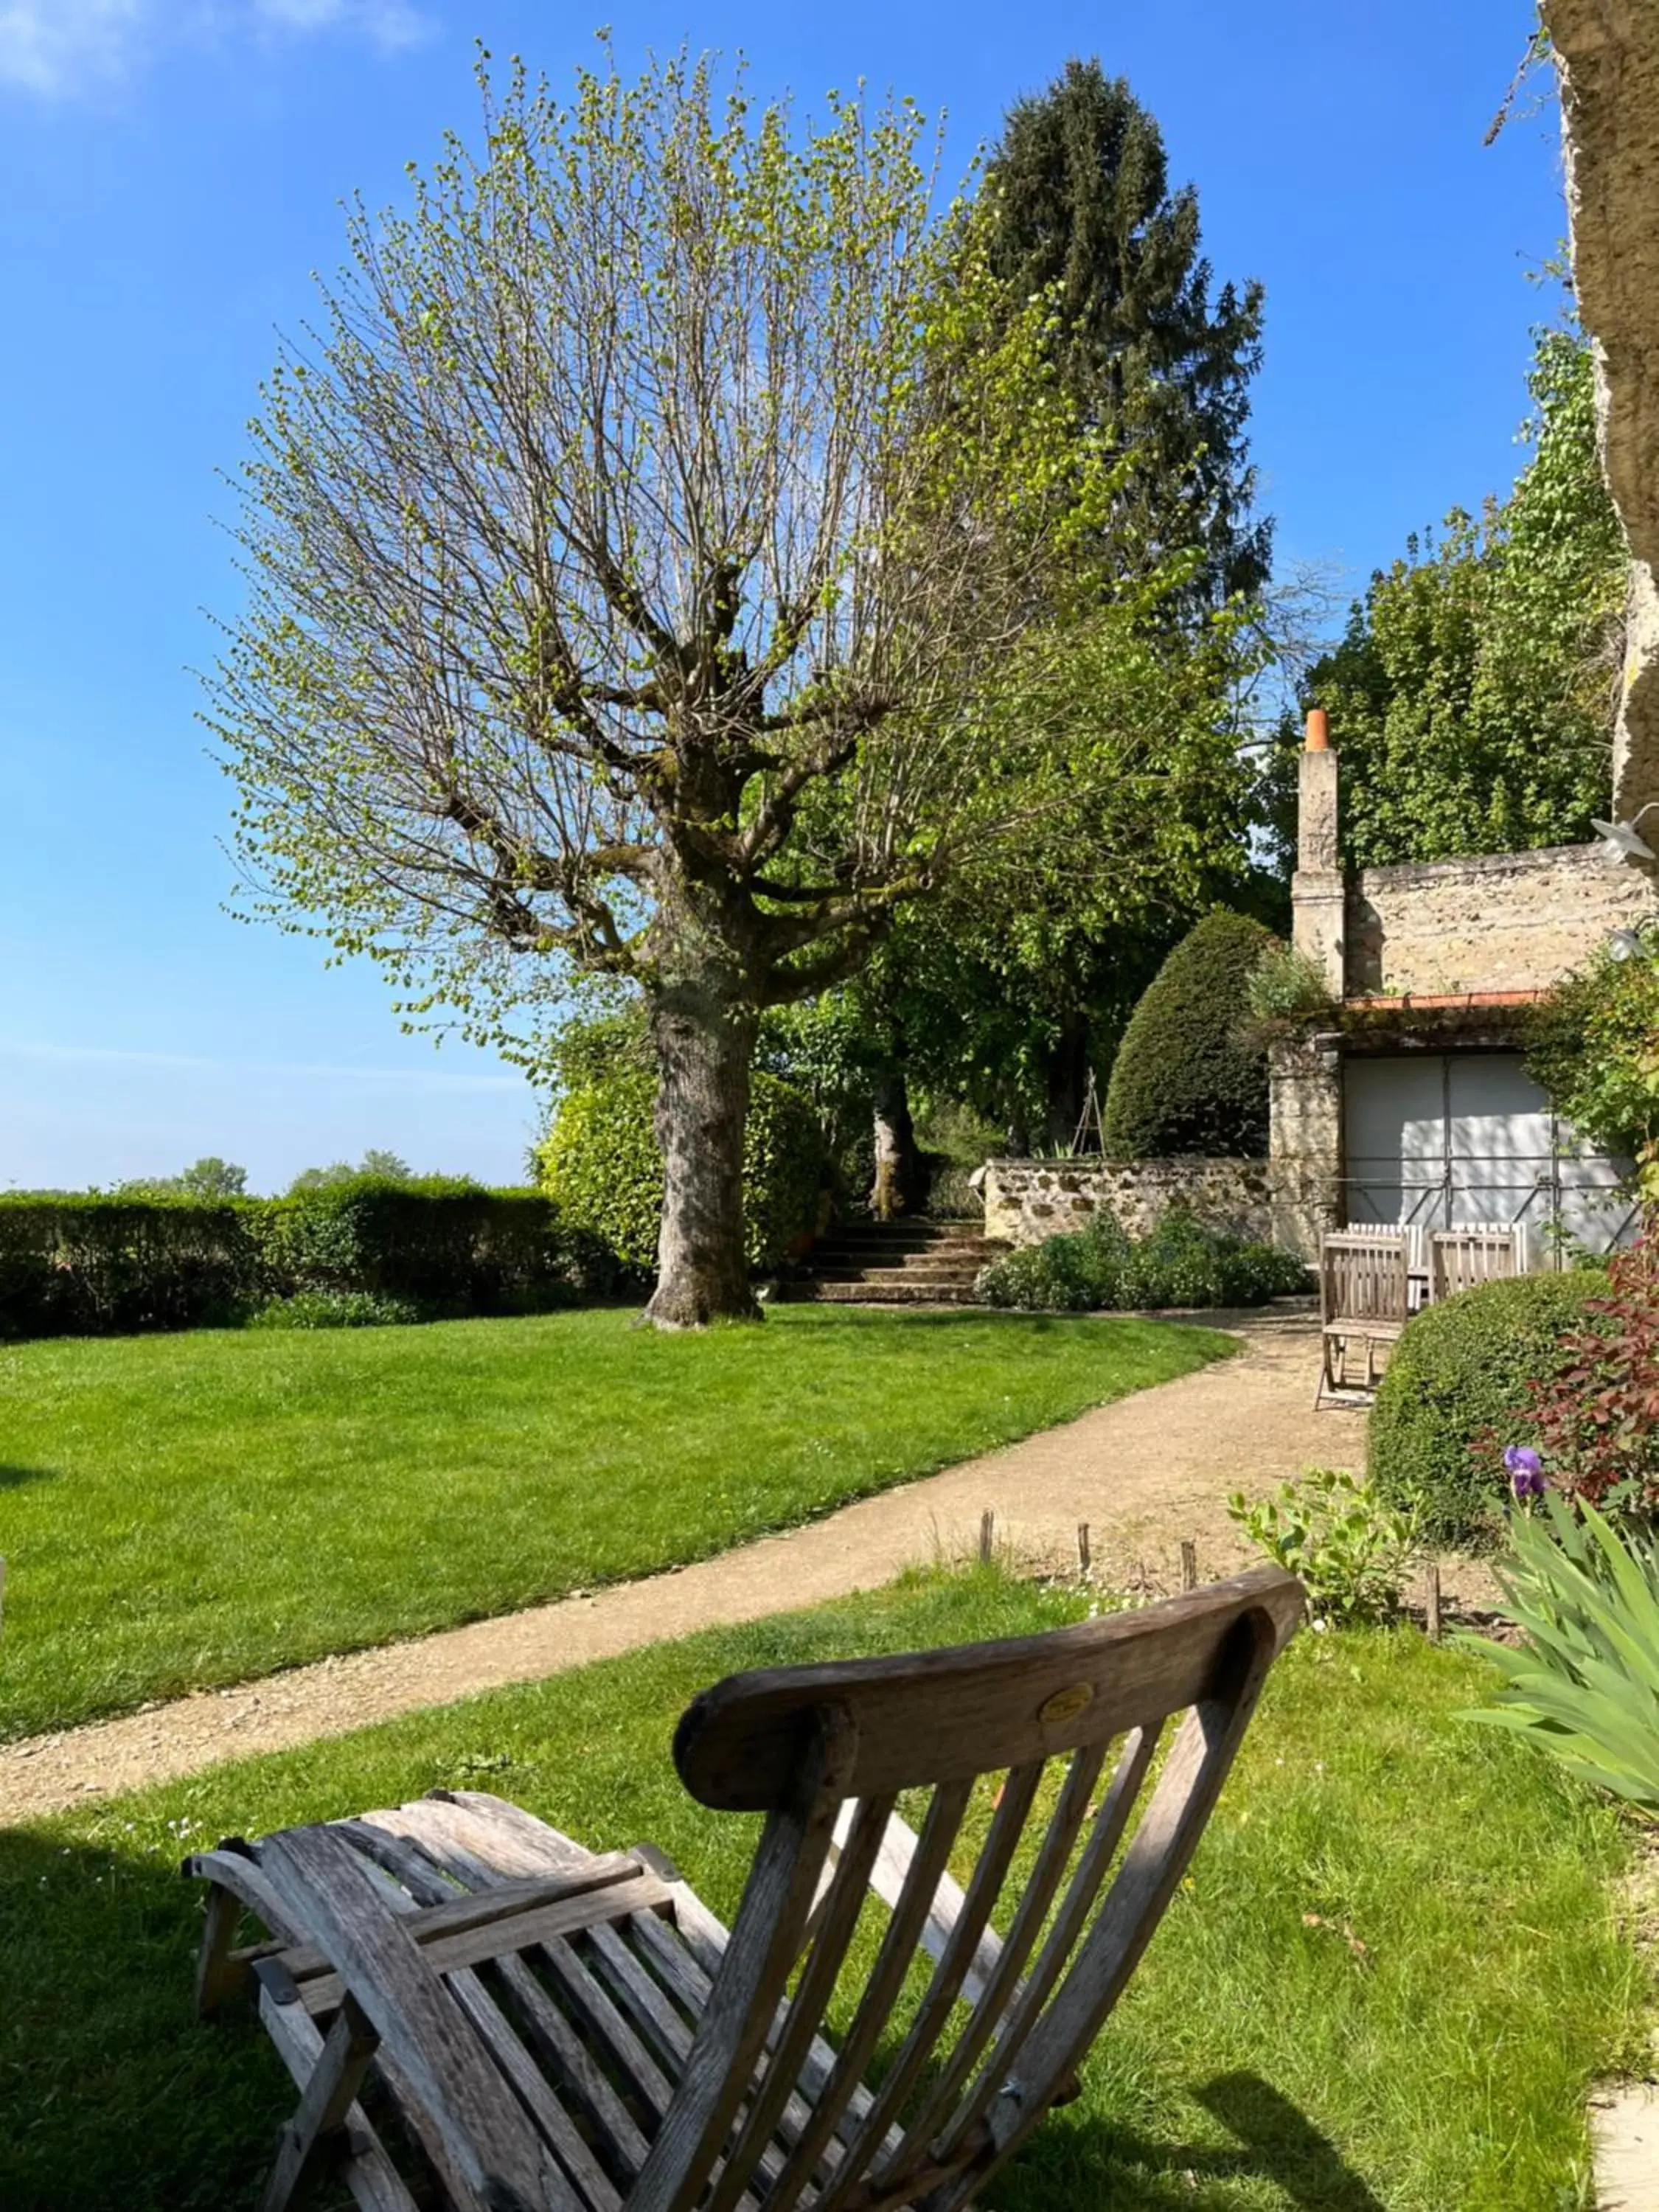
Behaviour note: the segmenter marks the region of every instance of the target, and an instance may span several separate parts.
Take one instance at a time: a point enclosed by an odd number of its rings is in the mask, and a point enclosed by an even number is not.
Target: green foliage
[[[1193,596],[1215,605],[1237,592],[1253,597],[1267,579],[1271,526],[1249,516],[1254,485],[1243,436],[1249,381],[1260,363],[1262,286],[1224,284],[1212,301],[1210,265],[1200,255],[1198,196],[1190,184],[1171,192],[1161,131],[1123,78],[1109,78],[1097,60],[1073,60],[1045,92],[1018,100],[988,165],[986,198],[991,216],[991,264],[1018,302],[1048,293],[1055,302],[1051,346],[1063,387],[1078,403],[1082,421],[1142,452],[1148,463],[1130,489],[1153,538],[1203,548]]]
[[[1275,942],[1266,946],[1245,981],[1245,1002],[1249,1013],[1258,1023],[1278,1025],[1297,1023],[1334,1012],[1336,1005],[1320,963],[1286,945]]]
[[[1420,1511],[1425,1540],[1458,1544],[1489,1538],[1501,1510],[1506,1487],[1495,1451],[1532,1441],[1528,1383],[1551,1370],[1560,1334],[1582,1324],[1591,1301],[1607,1291],[1607,1276],[1600,1268],[1588,1267],[1561,1273],[1528,1275],[1486,1284],[1425,1309],[1410,1322],[1390,1357],[1369,1422],[1369,1463],[1371,1485],[1381,1498],[1407,1511]]]
[[[1219,910],[1209,915],[1172,951],[1130,1019],[1113,1068],[1103,1116],[1108,1154],[1129,1161],[1194,1153],[1210,1157],[1259,1157],[1266,1153],[1269,1119],[1265,1047],[1243,1033],[1240,1018],[1249,977],[1273,940],[1263,925],[1241,915]]]
[[[1347,1622],[1389,1620],[1398,1612],[1403,1584],[1419,1545],[1415,1518],[1380,1499],[1372,1489],[1346,1470],[1311,1468],[1254,1504],[1237,1492],[1228,1499],[1228,1516],[1272,1562],[1299,1577],[1305,1588],[1314,1617]]]
[[[121,1182],[112,1194],[123,1199],[180,1197],[204,1201],[228,1200],[246,1195],[246,1170],[215,1156],[204,1156],[173,1177],[140,1178]]]
[[[368,1293],[417,1304],[425,1310],[459,1314],[528,1310],[611,1287],[615,1271],[606,1256],[575,1223],[565,1224],[545,1197],[537,1193],[491,1191],[460,1178],[428,1177],[402,1182],[362,1175],[270,1203],[262,1232],[270,1273],[286,1291]]]
[[[297,1173],[289,1186],[290,1195],[336,1188],[367,1177],[392,1182],[410,1182],[415,1180],[411,1168],[398,1155],[386,1149],[368,1148],[357,1165],[339,1160],[325,1167],[310,1167]]]
[[[1328,708],[1344,765],[1343,842],[1351,866],[1417,861],[1583,841],[1608,799],[1610,732],[1616,705],[1615,647],[1624,598],[1626,550],[1596,453],[1593,363],[1588,343],[1571,328],[1540,331],[1528,381],[1534,410],[1523,432],[1534,449],[1510,498],[1477,520],[1454,509],[1439,539],[1375,576],[1338,649],[1311,668],[1304,688],[1309,700]]]
[[[665,1188],[663,1162],[654,1131],[657,1079],[645,1070],[624,1068],[564,1097],[538,1154],[541,1182],[567,1224],[598,1239],[625,1267],[646,1274],[654,1267]],[[775,1266],[796,1241],[816,1228],[825,1167],[823,1134],[809,1099],[788,1084],[758,1070],[753,1076],[744,1151],[744,1245],[752,1267]]]
[[[1060,1235],[1006,1255],[983,1270],[976,1285],[981,1296],[992,1305],[1036,1310],[1098,1310],[1256,1305],[1304,1288],[1307,1271],[1300,1261],[1268,1245],[1246,1243],[1204,1228],[1187,1215],[1173,1209],[1145,1238],[1131,1240],[1109,1212],[1102,1212],[1082,1232]]]
[[[234,1321],[265,1279],[258,1202],[199,1203],[182,1197],[131,1200],[92,1195],[55,1198],[0,1197],[0,1336],[101,1334],[209,1326]]]
[[[311,1330],[410,1324],[423,1319],[422,1309],[412,1301],[375,1291],[342,1290],[308,1290],[270,1300],[248,1316],[249,1328],[284,1330]]]
[[[1548,1494],[1543,1513],[1517,1513],[1510,1522],[1510,1550],[1496,1571],[1506,1601],[1501,1609],[1523,1633],[1520,1647],[1470,1636],[1458,1639],[1483,1652],[1499,1669],[1506,1683],[1495,1707],[1471,1713],[1469,1718],[1515,1731],[1574,1774],[1653,1815],[1659,1815],[1659,1542],[1652,1534],[1612,1527],[1586,1500],[1573,1507]]]
[[[1571,1122],[1578,1135],[1608,1152],[1639,1163],[1644,1196],[1659,1200],[1654,1155],[1659,1139],[1659,958],[1650,939],[1643,938],[1629,957],[1619,961],[1604,946],[1582,969],[1563,980],[1530,1014],[1526,1064],[1560,1117]]]
[[[493,1192],[458,1179],[397,1182],[361,1176],[278,1200],[205,1204],[179,1198],[134,1201],[94,1196],[53,1200],[0,1198],[0,1336],[112,1334],[234,1324],[275,1299],[306,1293],[389,1298],[431,1315],[535,1310],[615,1288],[617,1267],[605,1251],[535,1192]]]

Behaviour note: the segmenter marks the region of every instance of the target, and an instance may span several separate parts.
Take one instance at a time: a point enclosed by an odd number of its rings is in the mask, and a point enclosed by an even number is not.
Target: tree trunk
[[[878,1221],[891,1221],[910,1210],[916,1199],[919,1180],[919,1161],[905,1077],[902,1070],[887,1073],[877,1079],[873,1103],[875,1172],[870,1200],[872,1215]]]
[[[750,1287],[744,1228],[742,1158],[757,1021],[753,1009],[720,993],[678,990],[665,994],[653,1009],[651,1028],[659,1078],[654,1125],[664,1161],[665,1188],[659,1243],[657,1285],[641,1318],[664,1329],[702,1328],[716,1320],[758,1321],[763,1315]]]

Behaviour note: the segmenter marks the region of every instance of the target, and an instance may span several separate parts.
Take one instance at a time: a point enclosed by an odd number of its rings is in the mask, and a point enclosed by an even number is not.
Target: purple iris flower
[[[1512,1492],[1517,1500],[1542,1497],[1548,1486],[1539,1453],[1532,1447],[1511,1446],[1504,1450],[1504,1462],[1510,1474]]]

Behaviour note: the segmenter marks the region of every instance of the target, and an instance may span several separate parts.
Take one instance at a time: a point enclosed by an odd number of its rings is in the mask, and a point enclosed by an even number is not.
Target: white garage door
[[[1556,1117],[1517,1054],[1471,1053],[1349,1059],[1344,1069],[1346,1168],[1348,1221],[1428,1229],[1481,1225],[1522,1226],[1528,1230],[1530,1265],[1547,1266],[1565,1237],[1599,1250],[1627,1240],[1634,1227],[1634,1209],[1618,1189],[1625,1166],[1582,1146]]]

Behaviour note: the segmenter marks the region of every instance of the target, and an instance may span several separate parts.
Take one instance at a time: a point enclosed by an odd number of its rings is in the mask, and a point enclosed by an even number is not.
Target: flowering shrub
[[[1545,1476],[1569,1498],[1589,1501],[1614,1513],[1659,1516],[1659,1243],[1646,1234],[1634,1248],[1611,1261],[1606,1293],[1587,1302],[1582,1323],[1562,1333],[1544,1372],[1528,1380],[1524,1425],[1535,1443],[1523,1453],[1502,1449],[1490,1431],[1475,1443],[1477,1462],[1493,1470],[1501,1462],[1516,1497],[1541,1494]]]

